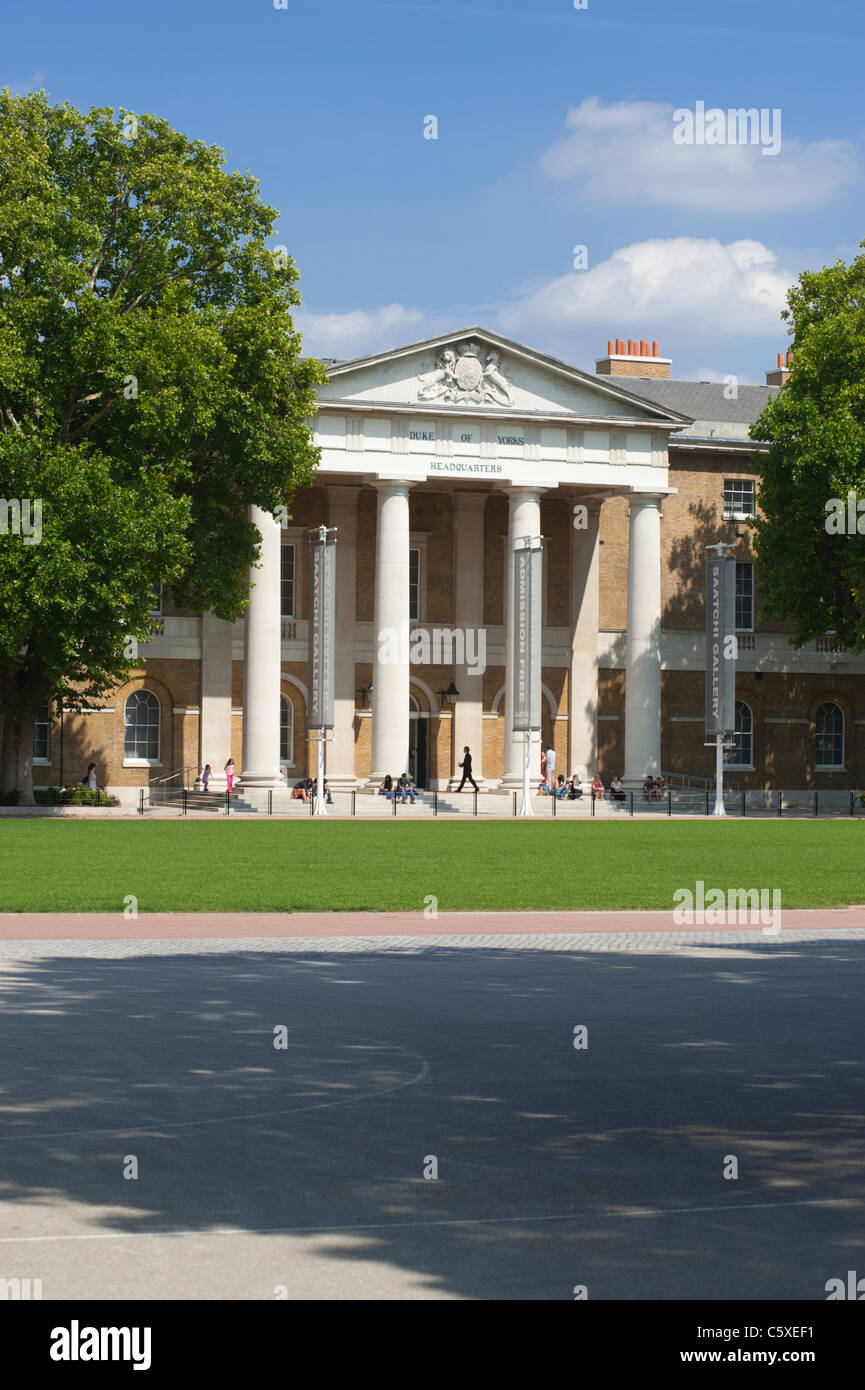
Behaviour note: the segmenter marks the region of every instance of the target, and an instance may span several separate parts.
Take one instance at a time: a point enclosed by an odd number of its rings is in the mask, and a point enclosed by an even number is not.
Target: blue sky
[[[865,61],[865,7],[860,0],[590,0],[583,11],[566,0],[292,0],[283,11],[268,0],[161,0],[127,5],[111,0],[5,0],[0,80],[21,91],[44,86],[54,100],[159,113],[190,135],[223,147],[230,168],[249,169],[260,181],[263,198],[281,211],[275,243],[287,245],[300,266],[305,346],[323,355],[348,357],[479,322],[590,370],[611,336],[658,339],[677,376],[716,380],[730,372],[758,383],[787,341],[779,315],[786,287],[802,269],[853,257],[865,230],[865,116],[861,99]],[[781,110],[781,151],[766,157],[760,147],[673,144],[673,110],[694,109],[699,100],[707,107]],[[424,117],[438,119],[438,140],[424,139]],[[576,245],[587,247],[588,269],[572,267]]]

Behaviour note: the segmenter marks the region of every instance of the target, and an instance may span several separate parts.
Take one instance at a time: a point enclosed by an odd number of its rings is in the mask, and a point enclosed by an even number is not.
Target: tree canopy
[[[0,96],[0,709],[7,732],[53,695],[87,703],[126,677],[130,668],[130,637],[147,638],[154,586],[163,581],[179,607],[235,619],[247,601],[247,568],[258,556],[258,533],[246,517],[251,502],[273,513],[312,479],[317,457],[309,432],[315,385],[326,377],[320,362],[303,358],[290,311],[300,302],[297,269],[286,248],[273,245],[276,211],[261,202],[255,178],[225,169],[223,152],[178,132],[158,116],[50,104],[44,93]],[[22,503],[39,502],[41,536],[25,537],[17,519]]]
[[[803,273],[788,293],[788,309],[782,314],[791,331],[793,359],[790,379],[751,428],[751,438],[770,441],[770,452],[756,460],[762,476],[759,494],[760,515],[755,522],[761,616],[790,622],[797,646],[831,631],[855,653],[865,648],[865,254],[860,254],[848,265],[841,261],[819,271]],[[843,504],[843,530],[838,516]]]

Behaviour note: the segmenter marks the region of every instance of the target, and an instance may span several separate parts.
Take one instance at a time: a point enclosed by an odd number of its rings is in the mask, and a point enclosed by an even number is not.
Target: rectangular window
[[[755,494],[755,485],[754,480],[726,479],[724,485],[723,520],[744,520],[754,516]]]
[[[44,702],[34,719],[33,762],[46,765],[50,763],[50,743],[49,739],[50,721],[50,711],[48,702]]]
[[[296,618],[296,543],[284,543],[281,548],[281,617],[286,618]]]
[[[281,697],[280,746],[280,762],[282,766],[294,767],[293,749],[294,719],[293,706],[289,698],[284,693]]]
[[[409,615],[410,621],[421,621],[420,607],[421,583],[421,554],[420,549],[409,549]]]
[[[736,630],[750,632],[754,627],[754,567],[752,563],[736,561],[736,567],[735,618]]]

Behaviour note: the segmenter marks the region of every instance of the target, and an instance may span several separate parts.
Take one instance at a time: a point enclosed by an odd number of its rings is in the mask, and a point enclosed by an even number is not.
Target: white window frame
[[[846,770],[846,719],[843,709],[836,700],[824,700],[818,707],[815,716],[815,771],[822,772],[842,772]],[[841,761],[837,763],[822,763],[816,761],[817,753],[817,740],[820,736],[817,727],[817,717],[822,709],[830,706],[838,710],[841,717]]]
[[[281,545],[293,545],[295,550],[294,601],[295,612],[291,615],[280,612],[281,619],[285,621],[299,621],[303,610],[304,592],[304,560],[308,561],[308,548],[303,544],[306,533],[303,528],[291,527],[281,527]],[[282,555],[280,555],[280,610],[282,610]]]
[[[736,586],[735,599],[737,609],[739,595],[738,588],[739,568],[749,568],[751,577],[750,592],[751,620],[749,626],[739,624],[737,611],[736,615],[735,632],[755,632],[755,608],[756,604],[755,585],[755,568],[753,562],[736,560],[736,566],[735,582]]]
[[[293,539],[282,540],[280,551],[280,615],[282,620],[296,620],[298,616],[299,598],[299,587],[298,542]],[[284,612],[283,589],[284,584],[283,573],[283,559],[285,552],[288,548],[292,550],[294,557],[294,568],[293,583],[294,591],[293,612],[289,613]]]
[[[408,549],[418,551],[419,559],[418,616],[409,618],[410,623],[424,624],[427,620],[428,610],[427,602],[428,556],[428,533],[411,532]]]
[[[143,687],[136,691],[130,692],[123,704],[124,730],[124,746],[123,767],[161,767],[161,741],[162,707],[161,702],[155,692]],[[142,693],[148,694],[156,701],[159,717],[156,727],[157,731],[157,756],[153,758],[144,758],[126,755],[126,731],[127,727],[126,714],[129,701],[136,695]]]
[[[742,521],[754,518],[756,506],[756,483],[754,479],[744,478],[724,478],[724,486],[722,508],[723,520]],[[741,491],[745,485],[750,485],[751,491],[751,507],[749,511],[735,510],[731,503],[728,507],[727,498],[728,487],[732,492],[737,489]]]
[[[738,724],[738,715],[740,707],[748,711],[749,721],[748,736],[750,757],[748,761],[728,761],[725,750],[724,769],[743,770],[754,770],[754,709],[744,700],[736,700],[735,705],[736,720]],[[736,750],[730,749],[731,754]]]
[[[45,701],[43,707],[47,712],[47,718],[43,719],[38,717],[34,718],[34,729],[32,766],[51,766],[51,701]],[[36,726],[44,726],[46,730],[47,757],[39,757],[35,755],[36,739]]]
[[[281,692],[280,703],[280,767],[295,768],[294,753],[294,732],[295,726],[293,701],[285,692]],[[282,757],[282,741],[283,723],[282,714],[284,701],[289,711],[288,748],[289,755],[287,759]]]

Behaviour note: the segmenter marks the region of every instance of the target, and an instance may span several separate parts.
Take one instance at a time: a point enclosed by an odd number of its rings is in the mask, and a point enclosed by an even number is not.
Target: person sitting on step
[[[415,801],[415,790],[409,778],[407,773],[404,772],[400,777],[396,786],[396,792],[399,799],[404,803],[409,800],[413,805]]]
[[[610,785],[610,791],[611,799],[623,802],[626,798],[626,793],[621,779],[618,774],[615,774]]]

